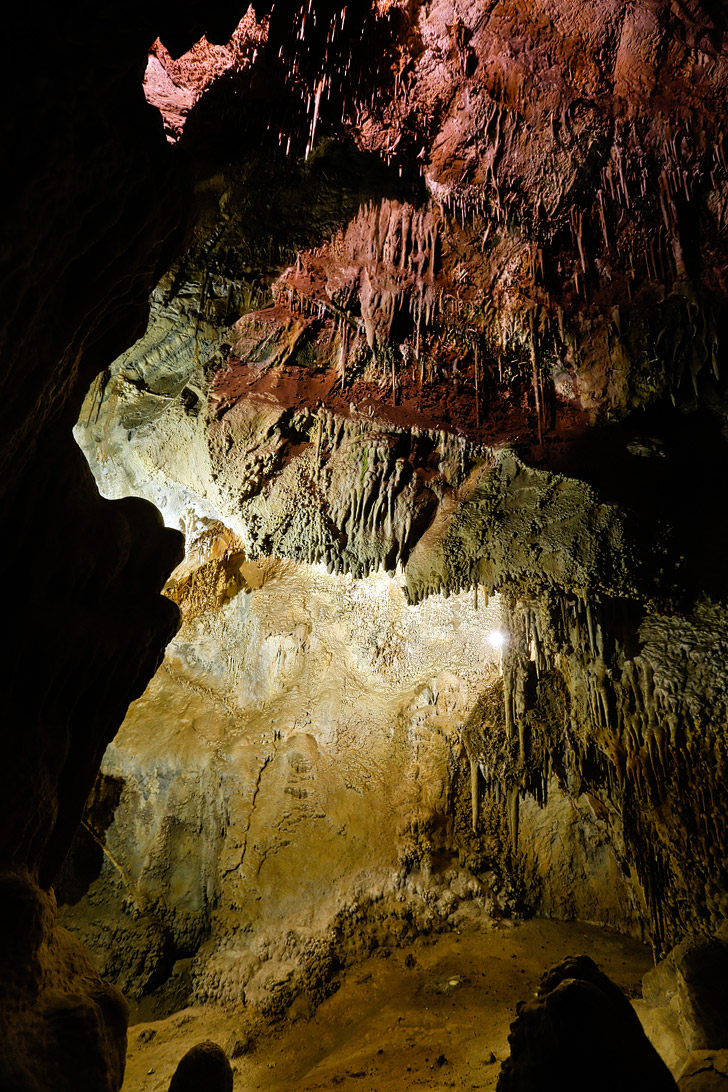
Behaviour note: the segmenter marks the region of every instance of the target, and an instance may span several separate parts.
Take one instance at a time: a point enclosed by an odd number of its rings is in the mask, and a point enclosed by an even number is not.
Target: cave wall
[[[105,847],[103,866],[84,899],[65,908],[63,918],[105,963],[108,974],[138,1000],[166,979],[173,959],[192,960],[189,986],[195,998],[284,1010],[296,992],[328,989],[328,977],[309,983],[311,949],[331,948],[328,960],[341,962],[427,928],[441,928],[489,906],[495,913],[507,897],[502,879],[477,879],[454,849],[451,799],[460,744],[453,727],[466,713],[484,679],[498,674],[498,655],[486,636],[498,619],[498,601],[475,610],[471,596],[434,597],[417,609],[408,608],[401,585],[382,574],[365,581],[327,575],[325,568],[280,561],[244,562],[239,553],[227,562],[237,580],[209,581],[216,564],[210,558],[176,589],[186,619],[149,689],[134,705],[103,761],[103,777],[121,789],[112,824],[95,828]],[[139,932],[148,935],[150,920],[156,931],[157,967]],[[154,1000],[166,1006],[171,984]]]
[[[640,908],[607,836],[595,849],[593,808],[585,795],[576,804],[554,783],[547,808],[520,815],[521,856],[515,860],[497,808],[490,815],[479,785],[473,800],[470,762],[461,729],[483,691],[502,690],[501,651],[490,642],[505,613],[498,596],[476,600],[472,592],[429,596],[418,606],[408,605],[401,577],[329,575],[323,566],[271,559],[249,562],[232,534],[218,526],[209,531],[167,588],[183,609],[183,625],[144,696],[135,703],[104,758],[98,790],[57,888],[64,923],[89,946],[105,975],[122,987],[139,1019],[164,1014],[192,1000],[237,1005],[278,1018],[302,995],[314,1004],[327,995],[339,967],[360,956],[427,933],[490,921],[537,906],[554,914],[604,922],[640,933]]]
[[[484,874],[506,853],[511,875],[531,875],[534,905],[574,914],[543,866],[550,807],[592,870],[625,884],[604,911],[626,926],[636,918],[660,946],[691,930],[709,929],[725,914],[723,756],[724,522],[720,504],[725,477],[726,101],[725,15],[718,4],[495,2],[482,9],[450,1],[377,3],[348,10],[324,1],[311,7],[259,4],[224,65],[173,61],[203,34],[225,42],[242,13],[222,4],[204,18],[194,5],[10,13],[7,40],[32,44],[32,66],[24,48],[11,49],[5,68],[7,149],[2,325],[4,434],[2,491],[5,537],[7,671],[1,864],[7,872],[7,945],[27,968],[3,1004],[8,1087],[82,1085],[58,1052],[62,1034],[49,1034],[47,1055],[35,1048],[49,1026],[81,1028],[102,1060],[87,1086],[118,1087],[123,1015],[117,995],[97,986],[81,952],[53,924],[53,898],[44,893],[62,863],[107,742],[155,666],[178,617],[159,591],[181,543],[140,500],[101,499],[69,436],[79,412],[91,463],[113,497],[130,492],[164,502],[175,524],[197,535],[219,521],[250,565],[276,555],[363,581],[382,569],[401,574],[398,595],[414,604],[440,592],[503,597],[509,637],[501,677],[449,725],[463,746],[437,765],[485,842],[478,866]],[[167,132],[141,92],[150,46],[159,34],[154,57],[186,104]],[[177,261],[189,199],[181,180],[191,168],[203,218]],[[30,694],[24,679],[39,655],[39,630],[54,655]],[[212,567],[215,587],[240,574],[229,557]],[[73,1004],[53,992],[63,977],[76,982]],[[160,958],[160,966],[194,946],[184,937]],[[176,802],[156,789],[171,831]],[[454,804],[444,819],[454,831],[463,808]],[[450,831],[447,851],[469,840]],[[149,771],[133,771],[143,796]]]
[[[1,563],[8,577],[4,602],[4,687],[2,799],[0,806],[0,882],[2,886],[2,1002],[0,1006],[0,1082],[5,1089],[118,1089],[123,1075],[127,1010],[120,992],[102,982],[81,945],[56,925],[54,896],[49,889],[71,843],[106,746],[122,720],[130,700],[142,692],[179,620],[176,607],[158,593],[183,552],[180,534],[164,528],[156,510],[134,498],[114,503],[102,499],[71,434],[90,380],[145,330],[150,287],[183,243],[189,198],[164,139],[158,116],[143,98],[142,81],[148,46],[171,19],[178,27],[171,39],[184,50],[198,38],[205,23],[193,4],[171,13],[156,4],[94,10],[73,4],[31,10],[18,5],[4,15],[7,55],[3,64],[3,237],[0,252],[2,377]],[[221,4],[207,24],[227,38],[235,22]]]
[[[76,433],[104,493],[148,497],[204,551],[186,564],[199,570],[207,606],[195,623],[195,656],[239,670],[214,619],[242,594],[257,602],[242,573],[279,557],[306,584],[327,572],[365,588],[384,571],[413,614],[441,595],[498,603],[506,642],[499,672],[470,683],[463,707],[453,708],[433,776],[447,805],[427,805],[443,849],[501,897],[502,907],[605,922],[649,937],[657,949],[716,926],[725,914],[722,760],[725,718],[723,704],[725,409],[726,172],[724,152],[726,61],[724,16],[704,6],[538,3],[497,2],[484,9],[444,2],[396,3],[312,18],[285,5],[240,25],[227,72],[198,50],[173,62],[158,43],[154,59],[186,102],[183,113],[166,113],[167,132],[194,164],[201,218],[185,252],[155,289],[147,332],[90,390]],[[124,827],[139,807],[129,789],[129,812],[103,835],[121,856],[132,853]],[[218,934],[212,911],[192,974],[201,986]],[[115,777],[131,759],[134,717],[106,759]],[[221,865],[207,861],[203,870],[223,907],[236,905]],[[249,712],[220,710],[219,721],[247,733]],[[238,954],[247,977],[256,934],[253,927]],[[133,772],[136,786],[153,777],[160,755]],[[208,556],[202,546],[221,532],[225,544]],[[168,807],[166,798],[155,815],[161,839]],[[306,853],[306,823],[291,843]],[[241,790],[250,809],[254,770]],[[353,853],[345,867],[352,887],[357,865]],[[169,686],[169,663],[154,687]],[[337,591],[326,610],[341,613]]]

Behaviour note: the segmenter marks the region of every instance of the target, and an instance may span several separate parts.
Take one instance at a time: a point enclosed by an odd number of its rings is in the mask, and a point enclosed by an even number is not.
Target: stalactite
[[[510,789],[507,799],[508,816],[511,840],[514,854],[518,853],[519,823],[519,806],[520,802],[518,788]]]
[[[585,601],[586,617],[590,651],[592,656],[596,656],[596,647],[594,635],[594,626],[590,601],[587,597]]]
[[[533,310],[529,314],[531,333],[530,344],[530,348],[532,371],[532,382],[534,395],[538,441],[539,445],[543,444],[542,425],[542,402],[540,376],[537,358],[534,330],[533,315]]]
[[[477,761],[471,758],[470,763],[471,808],[472,831],[477,833],[479,817],[480,802],[479,797],[479,769]]]
[[[506,738],[510,740],[513,736],[514,725],[512,679],[511,670],[504,667],[503,677],[504,687],[505,719],[505,724]]]

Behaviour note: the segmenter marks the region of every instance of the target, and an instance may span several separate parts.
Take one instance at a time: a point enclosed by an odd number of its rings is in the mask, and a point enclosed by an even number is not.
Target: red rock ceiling
[[[728,64],[721,24],[697,5],[543,2],[525,5],[504,0],[480,10],[442,0],[428,5],[394,2],[354,9],[331,4],[246,13],[228,46],[211,48],[204,40],[175,62],[158,43],[149,62],[193,109],[191,130],[182,144],[190,155],[240,155],[249,141],[308,157],[317,139],[344,135],[422,187],[419,198],[365,208],[336,236],[300,250],[295,266],[281,271],[273,290],[277,304],[316,335],[322,322],[362,331],[371,350],[392,346],[394,384],[385,394],[357,381],[323,399],[331,405],[384,403],[382,411],[397,418],[458,427],[481,439],[555,444],[584,422],[618,416],[666,397],[679,401],[697,397],[719,378],[728,247],[728,179],[724,142]],[[167,130],[181,132],[181,110],[175,105]],[[664,334],[688,323],[692,337]]]

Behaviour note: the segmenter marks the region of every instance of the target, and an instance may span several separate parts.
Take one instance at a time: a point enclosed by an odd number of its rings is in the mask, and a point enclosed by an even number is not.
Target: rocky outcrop
[[[0,559],[6,577],[0,837],[2,927],[0,1086],[9,1089],[119,1089],[123,1073],[127,1012],[119,992],[103,983],[76,940],[55,925],[55,901],[49,890],[71,842],[104,751],[133,697],[142,692],[178,622],[178,611],[159,591],[181,555],[182,537],[163,527],[156,511],[136,498],[112,503],[102,499],[70,432],[91,379],[143,332],[148,317],[148,291],[183,241],[188,197],[154,111],[143,102],[141,83],[147,49],[156,35],[177,23],[169,42],[184,49],[200,35],[206,21],[193,4],[172,12],[159,3],[93,10],[73,2],[60,8],[12,8],[3,19],[7,43],[13,42],[3,66],[3,236],[0,254],[1,429],[0,515],[4,531]],[[222,3],[206,25],[228,37],[234,23]]]
[[[617,1088],[673,1092],[677,1087],[667,1068],[645,1035],[631,1005],[620,989],[586,955],[568,959],[550,970],[543,978],[534,1000],[520,1004],[509,1038],[511,1054],[503,1064],[497,1086],[499,1092],[531,1092],[536,1089],[573,1090],[586,1086],[604,1092]]]
[[[202,48],[175,63],[158,43],[154,70],[190,96],[185,115],[168,116],[168,134],[197,166],[200,219],[186,251],[154,289],[147,333],[91,386],[75,432],[104,494],[150,499],[188,538],[188,556],[168,592],[183,607],[184,627],[169,657],[105,758],[104,775],[120,788],[112,823],[85,820],[106,853],[101,871],[69,878],[68,913],[113,977],[138,997],[153,992],[163,1012],[191,995],[282,1010],[309,981],[313,997],[353,949],[341,932],[347,911],[378,943],[470,912],[528,910],[600,921],[647,935],[658,950],[716,926],[726,915],[724,764],[726,593],[721,492],[726,481],[723,305],[726,297],[725,30],[719,13],[658,3],[636,14],[624,3],[521,5],[505,0],[483,9],[441,1],[348,9],[256,6],[224,56]]]

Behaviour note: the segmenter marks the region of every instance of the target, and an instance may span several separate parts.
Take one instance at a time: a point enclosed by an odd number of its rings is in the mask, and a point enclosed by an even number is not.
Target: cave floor
[[[531,997],[545,969],[569,955],[588,954],[630,997],[641,996],[640,979],[654,965],[650,949],[637,941],[591,925],[535,920],[520,923],[500,922],[487,929],[468,928],[455,933],[426,936],[395,950],[378,950],[366,960],[348,967],[336,977],[341,986],[311,1015],[303,1002],[296,1002],[287,1023],[273,1030],[253,1021],[247,1013],[228,1013],[213,1005],[188,1008],[160,1021],[134,1024],[129,1030],[129,1050],[124,1092],[165,1092],[179,1059],[193,1044],[209,1038],[234,1056],[235,1092],[255,1090],[262,1092],[315,1092],[336,1088],[384,1092],[405,1087],[432,1091],[452,1088],[494,1090],[501,1062],[508,1052],[507,1037],[517,1002]]]

